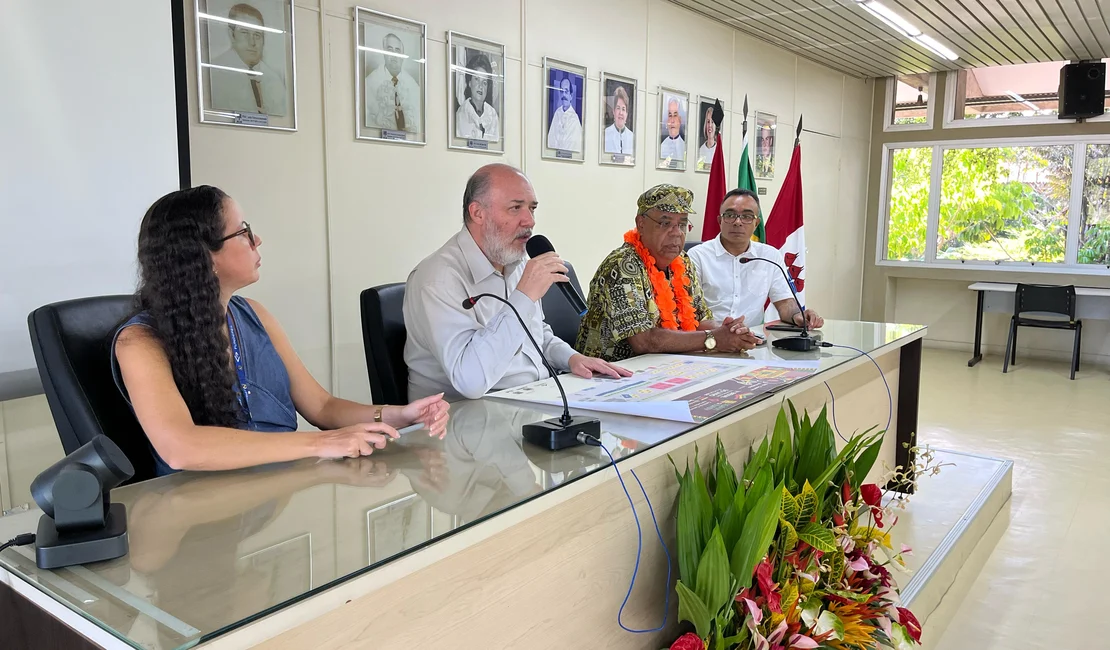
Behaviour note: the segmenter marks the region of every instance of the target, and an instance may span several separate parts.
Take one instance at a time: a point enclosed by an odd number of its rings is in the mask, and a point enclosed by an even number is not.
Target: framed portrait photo
[[[448,65],[448,134],[449,148],[501,154],[504,150],[504,131],[503,127],[505,86],[505,46],[501,44],[449,31],[447,35]]]
[[[585,118],[587,69],[583,66],[568,63],[545,57],[543,75],[545,81],[543,103],[543,141],[541,158],[580,162],[584,161],[586,139],[584,130]]]
[[[773,179],[775,168],[775,152],[777,132],[777,120],[776,115],[755,111],[755,132],[753,140],[755,149],[754,156],[754,171],[757,179]]]
[[[195,0],[198,88],[201,122],[283,130],[296,130],[296,92],[293,0]]]
[[[601,79],[603,118],[600,125],[600,138],[599,163],[604,164],[631,166],[636,165],[635,138],[634,134],[637,96],[637,80],[608,73],[602,72]]]
[[[356,7],[354,13],[356,77],[356,138],[420,145],[426,144],[426,27],[424,23]]]
[[[688,133],[687,129],[689,104],[689,94],[682,91],[661,87],[659,88],[660,116],[658,143],[657,168],[684,171],[686,167],[686,160]]]
[[[697,103],[697,152],[695,156],[695,172],[710,173],[712,169],[712,163],[716,152],[716,148],[720,135],[719,131],[712,118],[713,109],[717,98],[713,97],[699,96]]]

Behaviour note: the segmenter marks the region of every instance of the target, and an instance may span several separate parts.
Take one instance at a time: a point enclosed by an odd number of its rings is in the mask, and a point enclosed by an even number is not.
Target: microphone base
[[[600,438],[601,434],[601,424],[599,419],[579,416],[575,416],[566,425],[558,418],[527,424],[522,427],[522,435],[524,440],[531,444],[550,451],[554,451],[583,444],[577,441],[578,433],[584,433],[589,436]]]
[[[800,352],[809,352],[820,348],[820,342],[816,339],[809,337],[796,336],[798,337],[789,337],[777,339],[772,341],[772,346],[781,349]]]

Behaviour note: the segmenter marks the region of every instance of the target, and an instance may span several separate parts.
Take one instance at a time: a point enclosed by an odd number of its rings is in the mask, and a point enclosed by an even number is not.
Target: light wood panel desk
[[[606,456],[597,448],[582,447],[551,454],[521,443],[519,426],[551,415],[520,404],[487,399],[453,405],[450,431],[442,442],[414,434],[368,459],[304,463],[217,474],[184,473],[118,489],[112,498],[127,505],[132,553],[115,561],[54,571],[37,570],[30,547],[0,552],[0,582],[86,639],[105,648],[288,649],[662,647],[677,628],[673,596],[666,629],[654,635],[631,635],[617,627],[616,616],[631,574],[637,538],[629,506]],[[785,396],[815,413],[835,394],[838,427],[845,432],[887,423],[888,395],[872,361],[839,347],[811,353],[783,353],[767,346],[752,356],[820,360],[820,371],[713,421],[692,425],[603,414],[604,442],[626,478],[635,469],[649,494],[668,546],[674,548],[675,463],[708,462],[718,435],[736,465],[743,465],[749,445],[766,435]],[[875,469],[908,461],[907,443],[916,429],[922,327],[834,321],[822,328],[826,340],[872,352],[889,380],[893,401],[892,426]],[[640,575],[623,620],[627,626],[650,629],[660,623],[668,567],[635,484],[630,487],[645,529]],[[0,518],[0,539],[34,529],[38,511]],[[666,440],[650,446],[637,439],[648,429]]]

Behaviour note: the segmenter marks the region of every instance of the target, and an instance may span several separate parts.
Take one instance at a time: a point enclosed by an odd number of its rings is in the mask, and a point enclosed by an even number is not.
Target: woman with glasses
[[[754,264],[745,262],[749,258],[763,258],[786,270],[787,266],[782,253],[774,247],[751,239],[760,221],[760,207],[757,194],[745,189],[735,189],[725,195],[718,218],[720,229],[719,237],[692,248],[688,253],[696,266],[699,279],[709,306],[718,317],[730,317],[750,326],[761,325],[765,319],[765,307],[770,301],[781,321],[800,326],[803,318],[784,275],[771,264],[764,262]],[[804,315],[807,328],[820,328],[824,320],[810,309],[806,309]],[[797,290],[802,290],[801,280],[797,280]]]
[[[159,476],[179,470],[225,470],[310,457],[333,458],[367,456],[397,434],[396,428],[422,423],[431,435],[444,435],[449,407],[439,394],[402,406],[368,406],[333,397],[307,371],[277,320],[261,304],[234,294],[259,280],[261,238],[253,233],[236,202],[216,187],[202,186],[165,195],[151,206],[141,222],[138,244],[140,284],[136,297],[137,313],[117,330],[112,343],[112,367],[117,386],[132,407],[153,448]],[[297,414],[323,431],[297,433]]]

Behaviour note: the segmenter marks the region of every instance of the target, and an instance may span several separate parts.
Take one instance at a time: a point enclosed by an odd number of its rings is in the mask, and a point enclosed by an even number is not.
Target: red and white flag
[[[801,127],[799,123],[798,136],[795,142],[789,167],[774,205],[767,220],[766,229],[767,239],[766,243],[779,249],[784,258],[787,273],[793,283],[800,302],[805,306],[805,266],[806,252],[804,232],[802,190],[800,137]],[[772,305],[768,305],[767,320],[779,320],[778,314]]]

